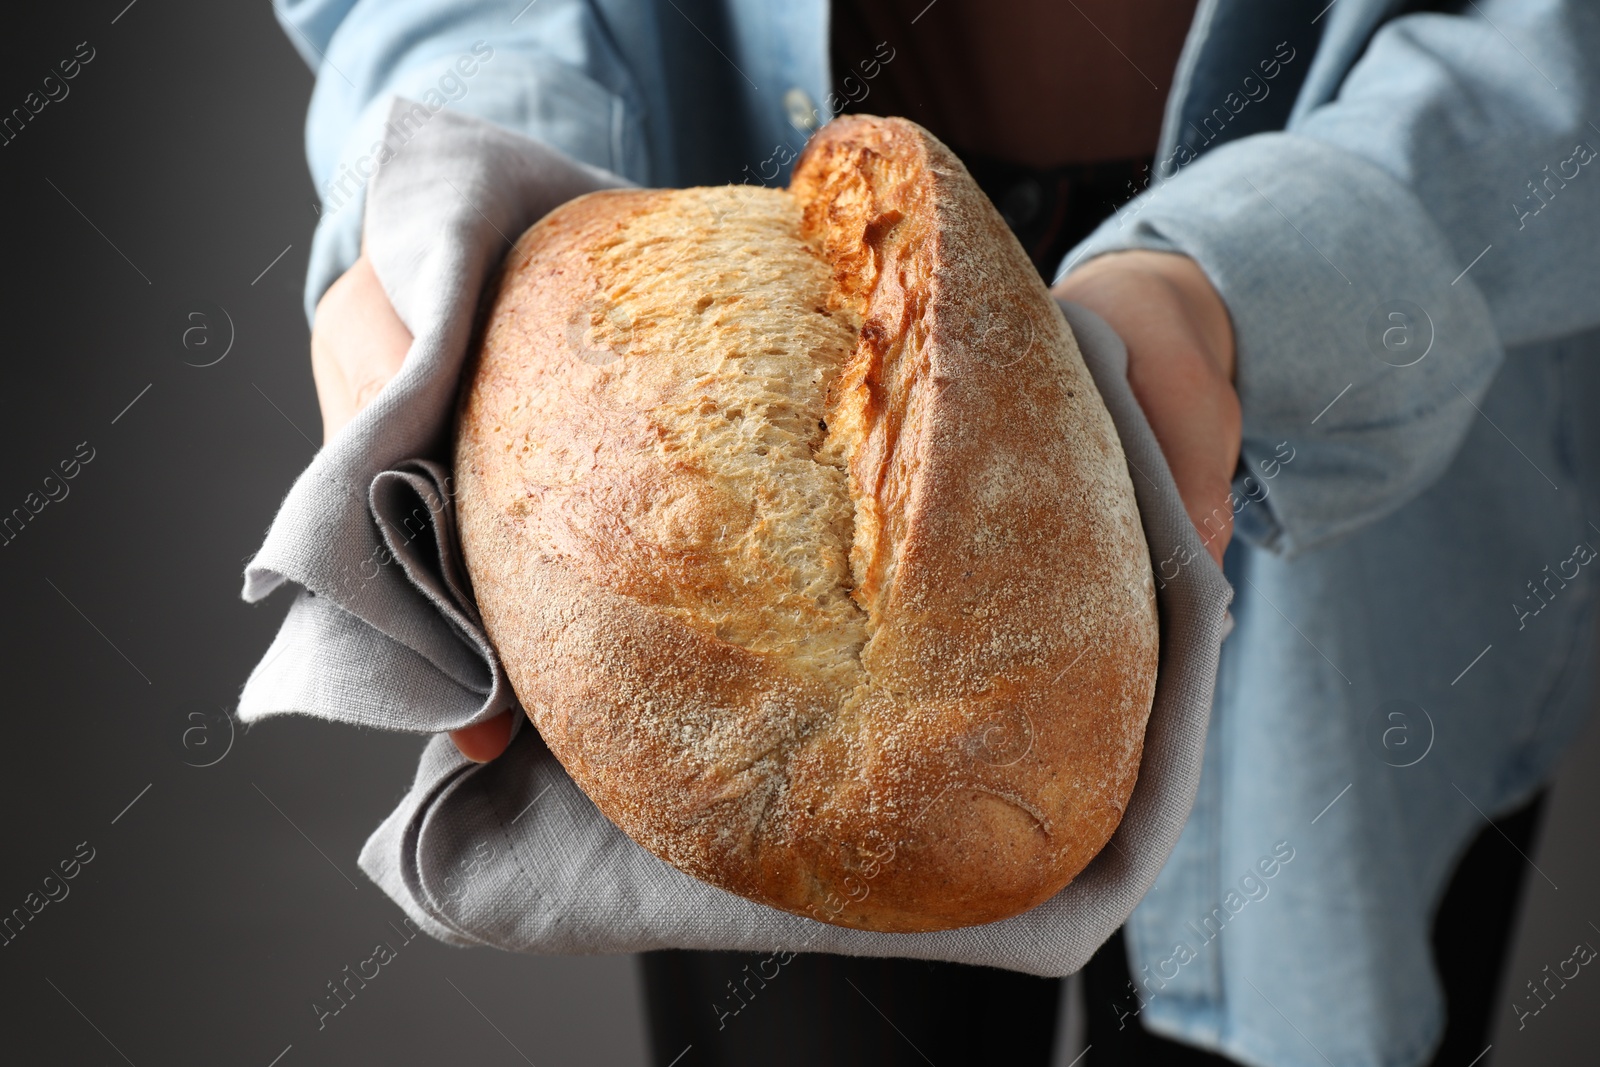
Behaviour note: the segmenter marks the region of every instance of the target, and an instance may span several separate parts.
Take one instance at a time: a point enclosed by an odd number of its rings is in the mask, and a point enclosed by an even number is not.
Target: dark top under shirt
[[[926,127],[956,152],[1000,210],[1041,272],[1053,271],[1068,250],[1141,187],[1153,155],[1174,71],[1197,0],[934,0],[840,0],[832,6],[830,49],[840,111],[905,116]]]

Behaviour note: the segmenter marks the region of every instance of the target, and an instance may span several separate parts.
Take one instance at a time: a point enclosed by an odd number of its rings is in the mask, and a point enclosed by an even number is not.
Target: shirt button
[[[798,130],[809,134],[817,129],[819,124],[819,117],[814,101],[804,90],[798,87],[792,87],[783,95],[783,103],[788,120],[792,126]]]

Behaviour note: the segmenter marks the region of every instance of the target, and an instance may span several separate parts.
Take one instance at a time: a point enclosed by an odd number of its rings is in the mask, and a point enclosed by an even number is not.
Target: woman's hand
[[[317,305],[311,337],[312,369],[327,443],[399,372],[413,338],[391,304],[369,261],[363,256],[329,288]],[[451,732],[451,738],[465,757],[483,763],[500,755],[509,745],[514,712],[509,711],[480,724]]]
[[[377,395],[383,386],[399,372],[413,337],[390,303],[370,263],[364,255],[327,290],[317,305],[311,337],[312,370],[323,422],[325,444]]]
[[[1200,267],[1188,256],[1150,251],[1125,251],[1094,257],[1056,285],[1052,294],[1097,312],[1128,346],[1128,380],[1167,460],[1187,512],[1218,566],[1232,532],[1231,484],[1241,448],[1241,411],[1234,385],[1234,340],[1228,310]]]

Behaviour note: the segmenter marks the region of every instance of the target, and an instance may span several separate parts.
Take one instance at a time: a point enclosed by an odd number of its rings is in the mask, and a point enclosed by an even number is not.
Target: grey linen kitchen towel
[[[560,202],[623,181],[504,129],[445,111],[393,151],[368,188],[365,251],[415,340],[399,375],[321,452],[294,485],[246,573],[244,597],[256,602],[286,583],[298,590],[282,629],[244,688],[238,711],[244,721],[295,712],[385,729],[431,734],[410,792],[365,844],[360,866],[425,929],[446,942],[545,953],[629,952],[668,947],[758,951],[792,950],[949,960],[1048,975],[1073,973],[1118,928],[1151,886],[1185,823],[1196,792],[1230,589],[1210,560],[1185,512],[1161,452],[1126,383],[1126,349],[1101,319],[1069,304],[1063,307],[1123,441],[1158,579],[1161,632],[1160,668],[1140,773],[1127,811],[1110,845],[1060,894],[1025,914],[988,925],[938,933],[884,934],[847,930],[752,903],[680,873],[632,841],[606,820],[564,771],[523,716],[508,752],[485,766],[461,758],[443,732],[487,719],[517,702],[482,631],[458,550],[447,456],[453,404],[485,285],[517,234]],[[871,893],[871,868],[858,889]]]

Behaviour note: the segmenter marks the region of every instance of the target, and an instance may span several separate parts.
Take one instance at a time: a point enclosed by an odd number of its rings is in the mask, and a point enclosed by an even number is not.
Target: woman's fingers
[[[478,724],[450,732],[451,738],[463,755],[476,762],[487,762],[496,758],[506,750],[510,743],[514,711],[506,711],[495,717]]]
[[[398,372],[412,341],[411,334],[393,308],[369,261],[363,256],[331,286],[318,303],[311,339],[313,373],[323,420],[325,443],[333,438]]]

